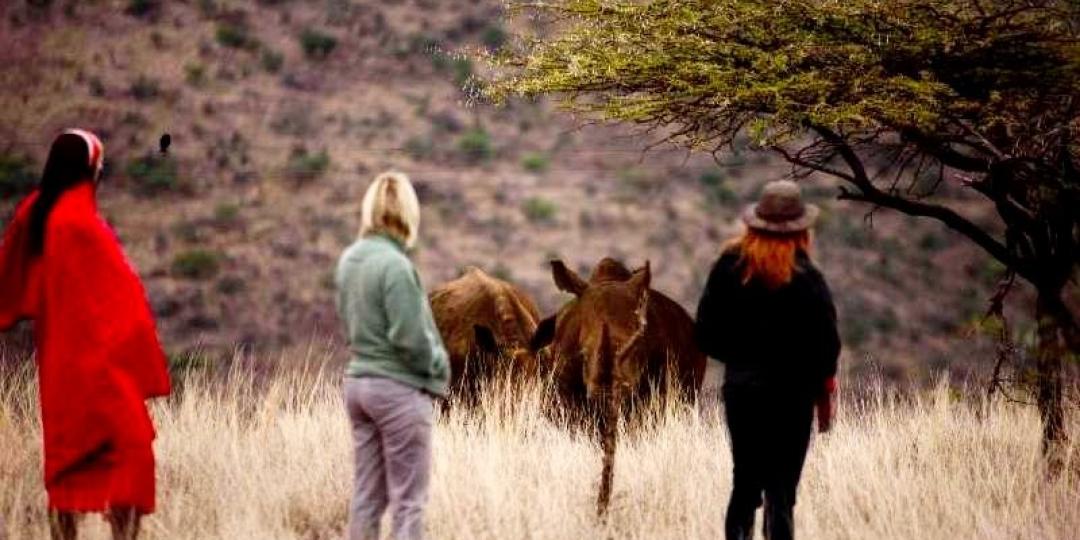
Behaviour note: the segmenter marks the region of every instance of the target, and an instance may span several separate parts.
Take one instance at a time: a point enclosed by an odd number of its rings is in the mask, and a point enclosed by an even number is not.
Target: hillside
[[[545,263],[557,256],[584,270],[607,254],[636,265],[652,260],[656,286],[692,310],[722,241],[737,230],[736,215],[766,181],[785,177],[789,166],[743,149],[715,159],[664,148],[642,153],[650,139],[627,129],[584,127],[545,102],[519,103],[500,109],[470,104],[463,88],[475,66],[454,51],[502,45],[506,32],[500,3],[494,0],[300,1],[64,1],[6,2],[0,11],[0,214],[8,216],[20,191],[36,178],[54,134],[76,124],[100,132],[107,146],[108,175],[101,193],[103,207],[144,277],[170,353],[214,354],[240,345],[266,351],[309,344],[312,339],[338,339],[331,278],[335,257],[355,237],[360,196],[373,175],[389,167],[404,170],[417,182],[424,208],[419,268],[429,286],[453,277],[472,264],[522,285],[550,313],[560,302]],[[899,216],[831,200],[835,191],[826,180],[811,178],[804,184],[809,198],[825,208],[817,236],[817,256],[837,296],[846,351],[845,366],[854,373],[878,369],[897,379],[923,379],[933,370],[986,370],[993,349],[986,339],[969,339],[969,323],[983,311],[1001,269],[940,226]],[[174,140],[167,156],[157,153],[158,136],[168,131]],[[972,200],[965,211],[978,220],[991,214]],[[945,186],[941,197],[965,198],[961,187]]]

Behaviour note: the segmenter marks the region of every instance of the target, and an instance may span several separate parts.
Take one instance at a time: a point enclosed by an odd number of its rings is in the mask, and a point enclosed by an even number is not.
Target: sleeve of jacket
[[[35,265],[28,253],[29,231],[29,210],[35,196],[32,195],[18,205],[14,217],[8,225],[0,238],[0,331],[5,331],[21,320],[36,316],[38,298],[37,293]]]
[[[816,352],[818,366],[820,375],[825,379],[835,376],[838,366],[838,359],[841,349],[841,343],[838,332],[837,313],[830,290],[822,275],[815,270],[812,274],[812,309],[810,314],[811,344]]]
[[[708,356],[720,361],[725,361],[724,330],[731,327],[731,308],[723,304],[731,299],[734,288],[738,285],[734,270],[727,257],[722,257],[714,266],[707,281],[703,294],[698,306],[695,322],[694,335],[697,347]]]
[[[428,302],[415,269],[406,261],[391,263],[386,270],[384,295],[389,338],[399,355],[413,372],[435,378],[445,377],[448,366],[447,354],[436,329]]]

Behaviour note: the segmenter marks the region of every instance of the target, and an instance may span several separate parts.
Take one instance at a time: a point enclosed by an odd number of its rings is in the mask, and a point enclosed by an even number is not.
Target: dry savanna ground
[[[1067,473],[1048,481],[1040,458],[1037,417],[1033,409],[1020,405],[961,397],[970,394],[944,386],[906,396],[873,384],[845,394],[835,432],[814,439],[801,488],[796,521],[803,539],[1071,539],[1080,528],[1080,447],[1074,442],[1067,451]],[[716,408],[685,405],[654,410],[645,428],[620,440],[613,509],[607,525],[594,519],[594,495],[600,466],[599,449],[590,438],[569,432],[542,412],[543,388],[536,385],[515,396],[494,388],[481,411],[454,411],[438,420],[428,532],[432,538],[640,538],[722,538],[722,520],[731,477],[725,430]],[[345,524],[351,472],[348,430],[339,394],[339,371],[312,354],[308,359],[237,359],[230,368],[184,374],[173,397],[152,404],[159,429],[159,510],[145,524],[147,538],[339,538]],[[45,497],[40,479],[40,434],[32,363],[7,361],[0,374],[0,538],[42,538],[46,536]],[[96,517],[85,519],[85,538],[106,538],[105,525]],[[1070,429],[1080,434],[1075,414]]]

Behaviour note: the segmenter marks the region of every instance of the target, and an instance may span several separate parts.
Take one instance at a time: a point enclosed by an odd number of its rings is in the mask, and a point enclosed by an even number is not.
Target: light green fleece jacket
[[[429,302],[413,265],[401,244],[387,236],[372,235],[360,239],[344,251],[339,261],[336,274],[337,306],[347,334],[351,355],[346,371],[348,377],[386,377],[439,396],[446,396],[450,372],[447,353],[434,321]]]

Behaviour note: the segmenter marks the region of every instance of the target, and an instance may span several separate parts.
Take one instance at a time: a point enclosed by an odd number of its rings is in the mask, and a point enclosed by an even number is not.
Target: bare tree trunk
[[[1042,422],[1043,431],[1042,436],[1043,451],[1050,461],[1053,470],[1060,451],[1068,437],[1066,430],[1063,397],[1063,378],[1065,362],[1070,355],[1075,335],[1075,323],[1061,299],[1060,290],[1046,290],[1040,289],[1038,295],[1036,310],[1038,329],[1038,350],[1036,356],[1036,380],[1035,388],[1036,400]]]

